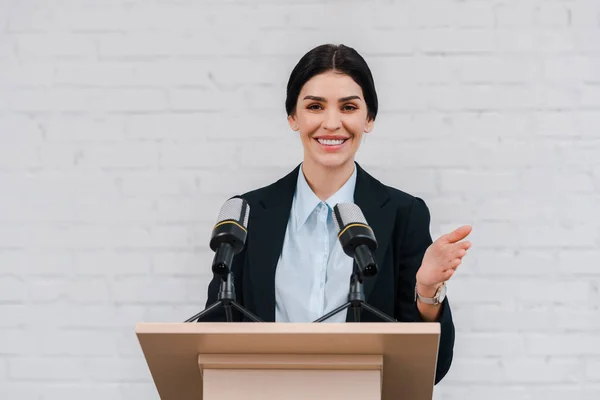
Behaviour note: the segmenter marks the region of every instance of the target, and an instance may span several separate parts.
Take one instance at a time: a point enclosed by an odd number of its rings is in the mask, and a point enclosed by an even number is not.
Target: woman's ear
[[[298,131],[299,128],[297,123],[297,119],[295,115],[291,115],[289,116],[288,117],[288,122],[289,124],[291,129],[295,131]]]
[[[364,132],[366,133],[370,133],[374,127],[374,120],[372,119],[368,119],[365,128]]]

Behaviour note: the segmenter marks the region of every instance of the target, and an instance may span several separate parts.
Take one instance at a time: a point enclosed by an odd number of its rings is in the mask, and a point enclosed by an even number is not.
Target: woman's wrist
[[[437,291],[442,284],[443,283],[440,283],[432,285],[424,285],[420,283],[417,280],[416,289],[418,293],[418,294],[424,297],[428,297],[430,298],[434,297]]]

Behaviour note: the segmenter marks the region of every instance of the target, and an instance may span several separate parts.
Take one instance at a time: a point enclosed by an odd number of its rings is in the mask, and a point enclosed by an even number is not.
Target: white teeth
[[[319,143],[323,144],[324,145],[340,145],[346,140],[341,139],[337,140],[330,140],[318,139]]]

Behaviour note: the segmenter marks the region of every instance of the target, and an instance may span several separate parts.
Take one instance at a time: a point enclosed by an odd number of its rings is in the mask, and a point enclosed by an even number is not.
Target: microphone
[[[359,206],[353,203],[338,203],[333,210],[334,221],[338,232],[338,238],[344,251],[348,256],[353,257],[361,275],[367,277],[376,275],[377,271],[377,266],[372,253],[377,249],[377,242],[373,230],[368,224]]]
[[[234,256],[241,252],[244,247],[247,235],[247,228],[250,210],[250,207],[246,200],[238,196],[235,196],[226,201],[221,208],[217,221],[212,231],[210,243],[210,248],[216,252],[213,260],[212,267],[213,273],[221,275],[224,277],[228,275]]]

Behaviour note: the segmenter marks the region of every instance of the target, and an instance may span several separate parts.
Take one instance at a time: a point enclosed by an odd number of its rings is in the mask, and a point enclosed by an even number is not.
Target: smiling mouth
[[[316,139],[319,143],[325,146],[337,146],[342,145],[346,141],[349,139],[322,139],[318,138],[320,139]]]

